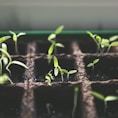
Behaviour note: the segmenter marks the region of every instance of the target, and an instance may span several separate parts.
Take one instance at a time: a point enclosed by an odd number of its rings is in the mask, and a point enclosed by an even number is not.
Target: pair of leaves
[[[23,32],[22,32],[18,34],[17,34],[14,32],[13,31],[9,31],[13,36],[13,41],[16,42],[17,42],[18,37],[25,35],[27,34]]]
[[[51,41],[57,37],[55,36],[59,34],[63,31],[64,27],[64,26],[62,25],[60,26],[56,29],[54,33],[50,34],[48,37],[48,41],[53,42]]]
[[[92,94],[97,98],[105,102],[113,101],[118,100],[118,96],[116,96],[110,95],[105,97],[103,94],[93,91],[92,90]]]
[[[90,63],[86,66],[88,67],[92,67],[99,62],[99,59],[96,59],[94,60]]]

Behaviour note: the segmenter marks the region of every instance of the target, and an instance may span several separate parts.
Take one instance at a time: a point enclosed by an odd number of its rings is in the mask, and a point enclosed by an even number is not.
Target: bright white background
[[[109,29],[113,30],[114,29],[118,29],[118,0],[0,0],[0,30],[47,30],[54,29],[58,26],[62,24],[64,25],[66,30],[80,30],[93,29],[97,30],[98,29]]]

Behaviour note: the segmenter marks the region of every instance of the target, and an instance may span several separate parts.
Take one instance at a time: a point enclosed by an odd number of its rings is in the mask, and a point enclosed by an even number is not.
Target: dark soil
[[[10,87],[0,86],[0,118],[19,118],[20,112],[21,114],[21,108],[20,110],[21,106],[21,102],[23,94],[23,88],[17,87]]]
[[[58,86],[56,87],[41,87],[37,88],[34,90],[35,98],[35,103],[37,111],[37,118],[72,118],[73,101],[74,95],[74,88],[72,86],[68,87],[62,86]],[[79,97],[78,95],[78,102],[77,107],[75,113],[75,117],[73,118],[80,118],[81,113],[80,110],[80,103],[79,98],[80,100],[80,94],[78,93]]]

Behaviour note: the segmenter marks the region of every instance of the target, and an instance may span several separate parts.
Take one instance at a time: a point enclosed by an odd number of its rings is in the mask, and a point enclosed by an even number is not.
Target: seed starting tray
[[[43,32],[45,33],[39,32],[35,33],[31,32],[27,33],[27,35],[22,37],[18,41],[19,56],[15,54],[14,45],[12,40],[5,42],[8,44],[8,48],[9,52],[12,56],[13,60],[19,60],[23,62],[27,65],[29,69],[25,69],[16,65],[11,66],[11,71],[12,75],[11,77],[14,83],[15,84],[10,84],[0,85],[0,118],[72,118],[72,114],[74,97],[74,86],[79,88],[76,110],[75,108],[74,118],[118,118],[118,101],[114,101],[109,103],[107,108],[107,112],[108,113],[104,114],[104,103],[100,100],[94,97],[91,93],[92,90],[99,92],[105,95],[105,96],[110,95],[118,95],[117,91],[118,89],[118,51],[117,47],[112,48],[110,53],[95,53],[96,49],[96,46],[92,39],[85,32],[81,32],[75,31],[76,32],[63,33],[57,36],[57,42],[60,42],[64,44],[65,48],[57,48],[57,53],[56,55],[59,60],[59,64],[64,68],[69,69],[67,70],[73,69],[77,69],[77,73],[71,76],[72,77],[68,80],[65,78],[63,83],[60,78],[56,78],[52,82],[52,86],[48,86],[45,82],[45,75],[53,66],[52,64],[48,65],[47,58],[47,51],[50,45],[50,43],[46,40],[50,32]],[[117,35],[118,33],[117,31],[113,32],[114,31],[93,31],[98,34],[99,34],[103,37],[107,38],[113,35]],[[101,60],[96,64],[94,70],[87,68],[87,64],[98,57]]]

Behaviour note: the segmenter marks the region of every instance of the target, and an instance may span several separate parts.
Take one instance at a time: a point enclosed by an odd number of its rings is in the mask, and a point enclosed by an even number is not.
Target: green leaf
[[[7,53],[7,45],[4,43],[2,43],[2,49],[4,49]],[[2,51],[2,57],[6,56],[5,55]]]
[[[51,40],[56,38],[56,35],[54,34],[50,34],[48,37],[48,41],[52,41]]]
[[[48,55],[47,58],[48,60],[48,64],[50,64],[52,59],[52,55]]]
[[[16,42],[17,42],[17,36],[15,32],[11,31],[9,31],[13,36],[13,41]]]
[[[116,34],[115,36],[111,36],[109,39],[109,41],[114,41],[118,39],[118,36]]]
[[[45,81],[50,87],[51,85],[51,79],[47,74],[45,77],[46,80]]]
[[[62,25],[58,27],[55,31],[55,33],[56,35],[61,33],[64,28],[64,26]]]
[[[56,43],[55,46],[64,48],[64,45],[60,43]]]
[[[48,55],[51,55],[53,53],[54,49],[54,44],[51,44],[51,45],[48,50]]]
[[[92,95],[93,95],[97,98],[103,101],[104,101],[105,98],[104,95],[103,95],[100,93],[93,91],[92,90]]]
[[[118,41],[114,41],[116,42],[113,42],[109,45],[112,46],[118,46]]]
[[[67,73],[72,74],[73,74],[77,72],[77,70],[71,70]]]
[[[5,67],[8,63],[8,59],[9,58],[5,57],[2,59],[3,61]]]
[[[11,80],[7,74],[4,74],[0,76],[0,84],[4,84],[8,81],[10,81],[11,84],[13,84],[12,80]]]
[[[50,77],[47,75],[44,77],[48,80],[50,80]]]
[[[92,62],[95,64],[99,62],[99,59],[96,59]]]
[[[101,46],[103,47],[107,47],[111,44],[109,44],[109,40],[107,39],[102,39]]]
[[[96,38],[94,34],[95,39],[96,39],[98,43],[101,43],[102,42],[102,38],[98,35],[96,35]]]
[[[68,74],[68,70],[60,68],[60,70],[61,74],[65,74],[63,73]]]
[[[118,100],[118,96],[107,96],[106,98],[105,96],[105,101],[108,102],[109,101],[113,101]]]
[[[0,84],[5,84],[8,80],[6,75],[1,75],[0,78]]]
[[[9,58],[9,59],[11,63],[12,59],[9,53],[5,50],[1,48],[0,47],[0,51],[3,53]]]
[[[54,67],[57,68],[59,66],[57,57],[55,55],[54,57]]]
[[[88,33],[90,37],[94,38],[94,34],[91,33],[93,32],[87,31],[87,35]]]
[[[22,32],[20,32],[17,36],[17,38],[21,36],[26,35],[26,33]]]
[[[0,43],[2,43],[11,38],[11,36],[4,36],[0,38]]]
[[[7,65],[6,70],[7,70],[11,73],[9,69],[9,67],[13,64],[15,64],[25,68],[26,69],[28,69],[28,67],[23,63],[19,61],[13,61],[11,62]]]
[[[56,66],[54,69],[54,75],[57,76],[59,72],[59,70]]]
[[[91,67],[95,65],[93,63],[89,63],[87,66],[87,67]]]

